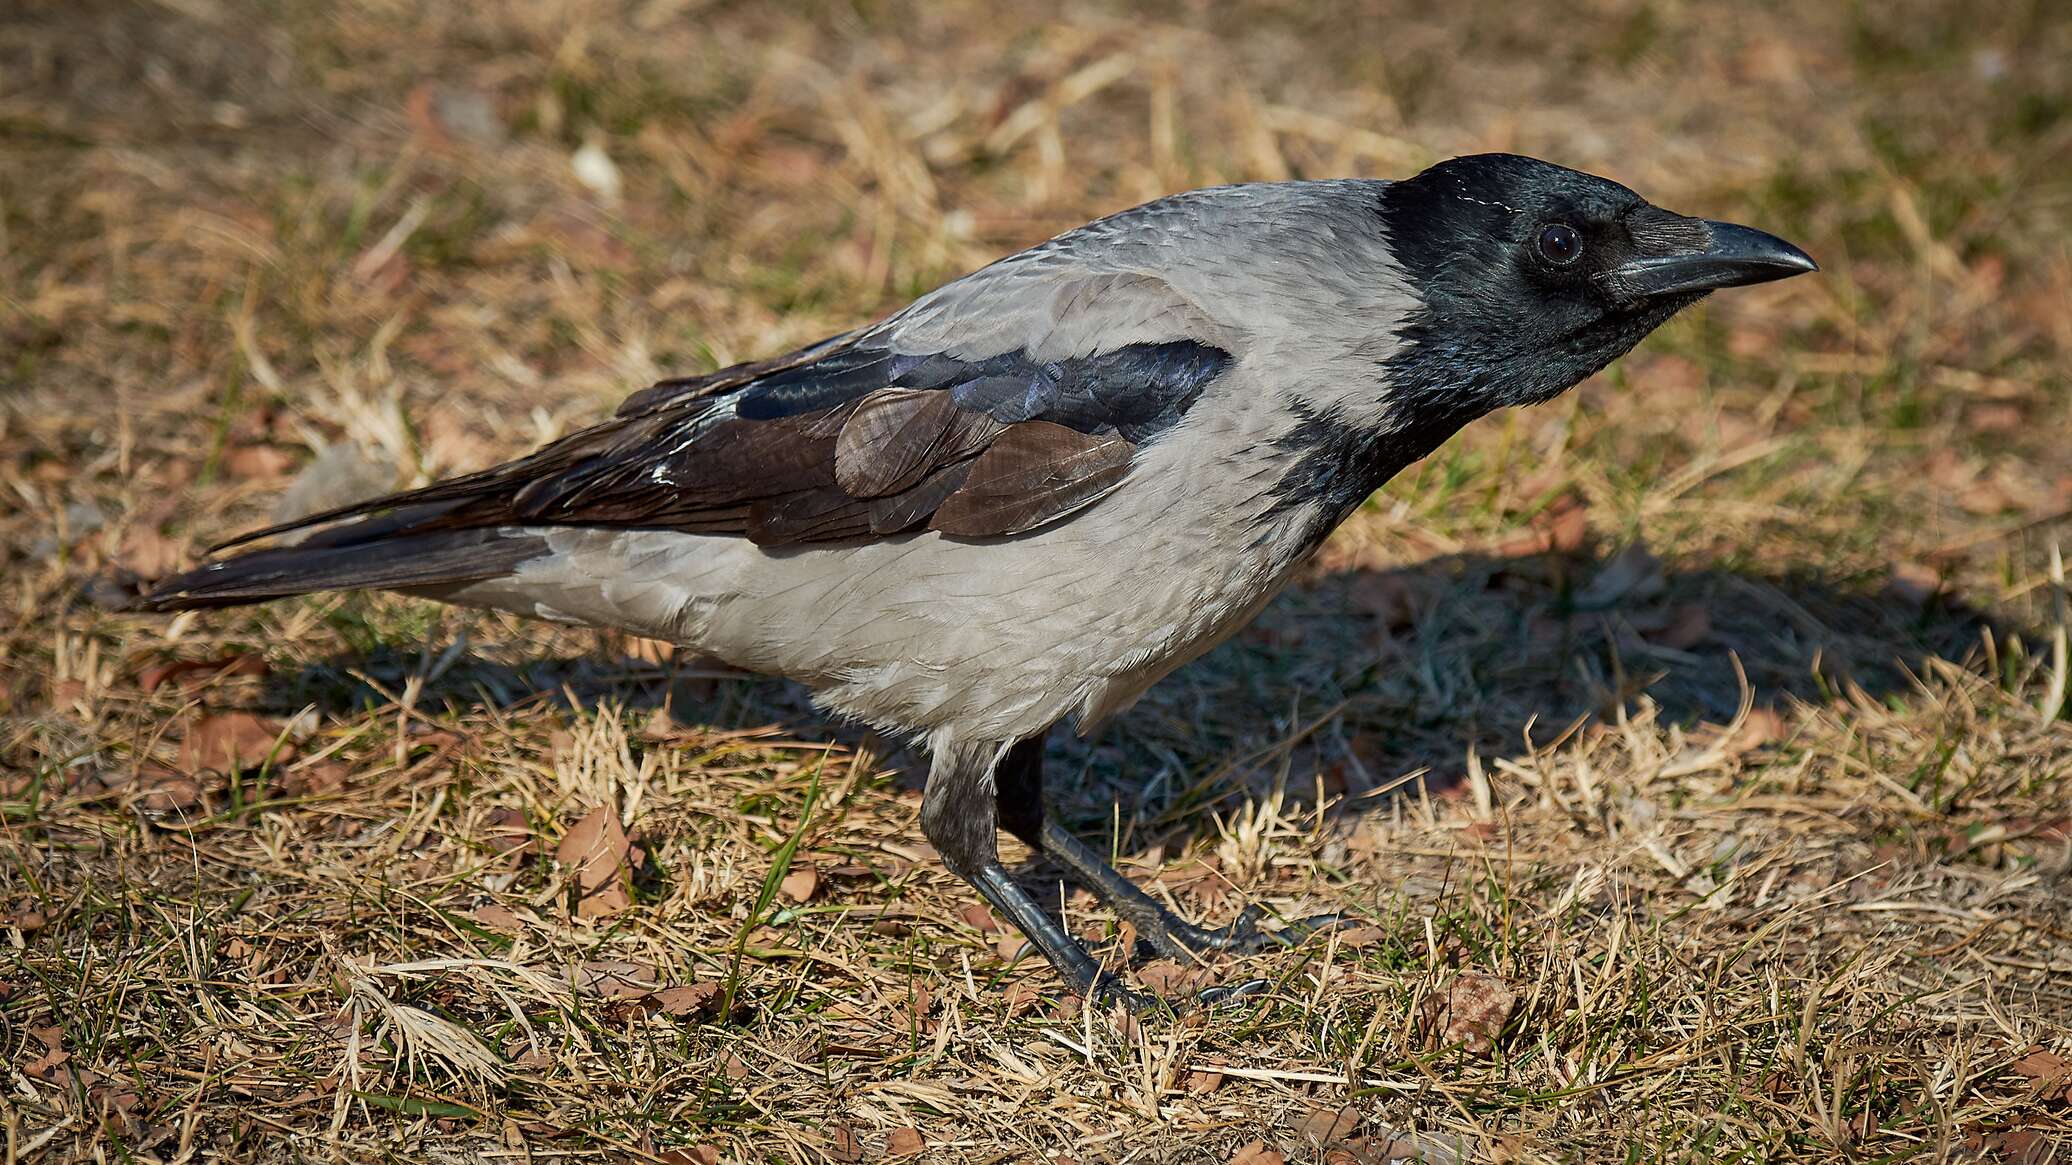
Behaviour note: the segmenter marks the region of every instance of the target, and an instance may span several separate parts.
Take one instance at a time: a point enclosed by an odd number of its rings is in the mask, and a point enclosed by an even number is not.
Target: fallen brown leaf
[[[1588,534],[1587,506],[1573,497],[1562,497],[1529,521],[1527,530],[1499,544],[1495,549],[1496,556],[1512,558],[1547,553],[1572,553],[1581,548]]]
[[[779,883],[779,893],[793,903],[806,903],[816,895],[820,886],[820,878],[817,869],[809,864],[793,866]]]
[[[1388,938],[1390,933],[1386,928],[1375,926],[1361,926],[1342,930],[1337,934],[1336,941],[1340,947],[1355,950],[1362,949],[1384,941]]]
[[[1225,1165],[1286,1165],[1286,1156],[1278,1150],[1270,1147],[1262,1140],[1254,1140],[1242,1146],[1229,1157]]]
[[[1002,994],[1007,1012],[1010,1016],[1019,1016],[1029,1011],[1041,1000],[1041,992],[1033,985],[1026,982],[1018,982],[1009,985]]]
[[[918,1129],[910,1126],[893,1129],[887,1136],[885,1154],[890,1157],[899,1157],[915,1155],[926,1151],[927,1143]]]
[[[2061,1085],[2072,1087],[2072,1060],[2037,1047],[2011,1063],[2012,1070],[2023,1077],[2037,1081],[2045,1086],[2046,1092],[2055,1093]],[[2072,1097],[2072,1090],[2066,1094]]]
[[[1782,715],[1771,707],[1755,707],[1750,710],[1739,730],[1721,744],[1728,756],[1738,756],[1753,749],[1785,739],[1788,734],[1788,727]]]
[[[482,841],[488,848],[506,859],[506,865],[514,866],[533,848],[535,841],[530,822],[524,812],[512,807],[506,806],[493,809],[484,820],[486,830]]]
[[[958,917],[968,925],[982,934],[996,934],[1006,929],[1005,924],[982,903],[967,903],[957,910]]]
[[[649,994],[642,1002],[645,1008],[651,1012],[678,1019],[707,1016],[716,1013],[724,995],[721,985],[712,981],[671,986]]]
[[[600,806],[569,829],[557,847],[556,856],[559,861],[574,868],[578,897],[575,910],[577,917],[600,917],[620,912],[632,904],[626,885],[630,876],[633,848],[612,806]]]
[[[143,578],[155,580],[175,572],[185,560],[185,549],[182,543],[167,537],[155,528],[148,526],[139,526],[129,531],[114,556],[117,562]]]
[[[841,1125],[835,1129],[830,1140],[828,1151],[830,1158],[836,1161],[848,1163],[859,1162],[864,1159],[864,1150],[861,1138],[851,1126]]]
[[[278,763],[293,754],[293,745],[282,740],[279,728],[253,713],[238,711],[204,715],[189,728],[180,750],[180,766],[189,775],[206,771],[230,772],[257,768],[271,757]]]
[[[135,787],[142,795],[142,808],[153,813],[184,813],[199,807],[202,799],[201,784],[194,778],[153,766],[148,766],[140,771]]]
[[[281,791],[290,797],[308,797],[333,792],[342,787],[351,770],[345,762],[334,759],[326,759],[293,768],[282,774],[280,784]]]
[[[255,653],[242,653],[205,660],[185,660],[165,662],[140,669],[137,674],[137,683],[144,692],[153,692],[168,682],[175,682],[184,687],[197,686],[217,677],[264,676],[269,670],[263,657]]]
[[[1142,984],[1157,995],[1164,996],[1191,994],[1198,987],[1203,969],[1186,967],[1171,959],[1159,959],[1147,963],[1139,969],[1137,977]]]
[[[522,920],[511,910],[501,905],[491,904],[474,909],[469,916],[476,922],[491,929],[508,933],[519,933],[525,928]]]
[[[1346,1140],[1360,1123],[1360,1113],[1354,1106],[1346,1105],[1335,1109],[1319,1108],[1311,1110],[1298,1125],[1297,1131],[1320,1146],[1327,1146]]]
[[[1992,1138],[1993,1147],[1998,1151],[1992,1159],[2004,1165],[2048,1165],[2053,1156],[2052,1144],[2043,1134],[2034,1130],[2024,1129],[2001,1133]]]
[[[242,478],[270,478],[284,475],[295,466],[295,455],[270,445],[243,445],[229,449],[222,458],[221,467],[229,475]]]
[[[1502,979],[1481,972],[1463,972],[1442,992],[1426,1000],[1422,1012],[1427,1037],[1441,1047],[1460,1047],[1471,1055],[1486,1056],[1493,1050],[1495,1038],[1509,1017],[1516,1002],[1516,995]]]
[[[63,1049],[63,1033],[60,1027],[52,1026],[30,1028],[32,1034],[45,1045],[45,1051],[22,1068],[23,1074],[32,1078],[48,1081],[56,1081],[70,1059],[69,1052]]]
[[[655,968],[622,960],[592,960],[581,965],[577,982],[582,989],[608,999],[639,999],[658,989],[658,977]]]

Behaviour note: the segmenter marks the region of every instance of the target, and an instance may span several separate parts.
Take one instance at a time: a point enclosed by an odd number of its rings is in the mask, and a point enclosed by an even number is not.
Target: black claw
[[[1169,944],[1192,955],[1218,950],[1252,955],[1271,948],[1290,948],[1323,931],[1356,924],[1358,920],[1350,916],[1336,913],[1318,915],[1295,921],[1276,931],[1263,931],[1258,924],[1265,914],[1257,905],[1245,907],[1236,919],[1224,927],[1212,930],[1194,926],[1176,917],[1163,919],[1164,927],[1151,930],[1153,946],[1170,955]]]
[[[1115,976],[1104,973],[1087,996],[1103,1011],[1119,1006],[1132,1015],[1140,1018],[1169,1017],[1178,1014],[1172,1005],[1158,996],[1126,987]]]
[[[1272,986],[1266,978],[1256,978],[1233,984],[1211,986],[1196,993],[1195,1000],[1197,1007],[1212,1008],[1242,1001],[1265,992]]]
[[[1285,946],[1292,947],[1319,933],[1331,930],[1354,927],[1362,922],[1357,917],[1337,912],[1311,916],[1293,921],[1271,936]]]

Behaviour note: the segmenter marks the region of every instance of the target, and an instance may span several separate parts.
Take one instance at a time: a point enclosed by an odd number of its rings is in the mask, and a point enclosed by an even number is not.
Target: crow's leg
[[[1103,1005],[1120,1003],[1133,1012],[1146,1013],[1164,1006],[1156,997],[1128,989],[1089,954],[1009,876],[998,860],[996,835],[998,819],[991,771],[1000,746],[983,742],[951,744],[935,751],[920,816],[923,832],[951,871],[970,883],[992,907],[1006,916],[1042,953],[1072,991]]]
[[[1160,955],[1188,961],[1207,951],[1254,952],[1276,946],[1291,946],[1311,934],[1354,921],[1347,916],[1329,913],[1297,921],[1270,933],[1257,925],[1264,912],[1249,906],[1235,921],[1221,928],[1208,929],[1183,919],[1111,867],[1095,849],[1071,834],[1045,812],[1042,799],[1042,739],[1041,735],[1018,742],[1001,762],[995,775],[1000,825],[1027,844],[1055,860],[1125,921]]]

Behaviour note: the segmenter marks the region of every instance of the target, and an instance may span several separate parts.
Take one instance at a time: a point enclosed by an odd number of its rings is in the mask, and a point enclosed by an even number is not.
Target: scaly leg
[[[1189,961],[1210,950],[1250,953],[1276,946],[1292,946],[1314,933],[1354,922],[1347,915],[1325,914],[1296,921],[1277,931],[1264,931],[1257,925],[1264,912],[1249,906],[1234,922],[1211,930],[1185,920],[1112,868],[1094,848],[1079,840],[1046,814],[1042,798],[1042,739],[1041,735],[1018,742],[1000,763],[995,775],[1000,826],[1056,861],[1134,929],[1159,955]]]
[[[991,906],[1007,917],[1044,955],[1071,991],[1102,1005],[1119,1003],[1138,1014],[1162,1008],[1156,997],[1129,989],[1108,972],[1013,880],[998,860],[996,835],[998,822],[994,791],[989,787],[988,774],[999,746],[980,742],[952,744],[936,752],[924,795],[921,817],[922,830],[950,870],[971,884]]]

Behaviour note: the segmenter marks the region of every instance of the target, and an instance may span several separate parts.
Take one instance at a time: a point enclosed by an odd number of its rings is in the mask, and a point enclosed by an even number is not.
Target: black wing
[[[922,528],[962,537],[1006,536],[1047,524],[1096,500],[1121,481],[1137,448],[1176,423],[1230,360],[1229,352],[1195,340],[1132,343],[1084,357],[1038,362],[1019,352],[968,360],[941,353],[907,353],[852,332],[759,364],[740,365],[704,377],[663,382],[630,398],[613,417],[505,465],[242,536],[236,542],[351,517],[386,516],[319,534],[324,545],[348,545],[401,533],[511,525],[619,526],[736,534],[770,545],[890,536]]]

